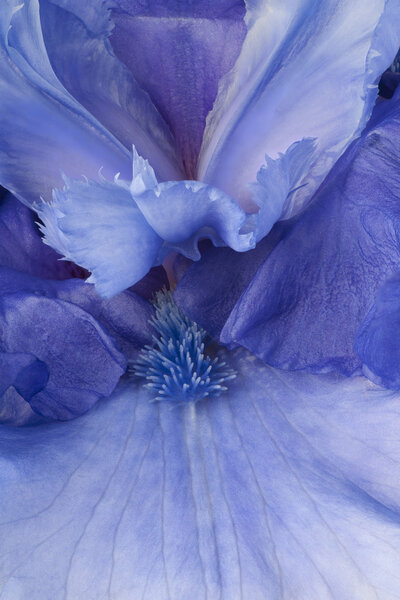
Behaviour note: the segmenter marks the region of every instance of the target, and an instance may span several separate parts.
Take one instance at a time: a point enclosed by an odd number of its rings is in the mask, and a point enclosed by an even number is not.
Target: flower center
[[[205,398],[218,396],[228,389],[224,383],[235,378],[237,374],[217,357],[212,358],[205,353],[205,345],[208,335],[198,324],[191,320],[178,308],[173,299],[171,292],[163,291],[157,293],[154,301],[156,313],[150,322],[158,335],[153,336],[154,346],[147,346],[142,350],[137,359],[131,366],[130,372],[137,377],[143,378],[148,382],[144,385],[155,393],[154,401],[168,401],[178,404],[193,403]]]

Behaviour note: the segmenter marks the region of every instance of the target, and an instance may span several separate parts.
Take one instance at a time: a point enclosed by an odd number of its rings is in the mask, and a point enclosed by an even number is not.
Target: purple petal
[[[149,321],[153,314],[153,309],[150,303],[131,291],[127,291],[109,300],[105,300],[99,297],[93,286],[78,279],[71,279],[64,281],[54,281],[41,279],[21,272],[6,268],[0,266],[0,288],[2,294],[14,294],[22,292],[61,300],[76,305],[91,315],[110,335],[116,342],[127,358],[131,359],[136,357],[138,351],[143,345],[151,343],[152,333]]]
[[[31,373],[31,377],[25,383],[27,399],[34,411],[46,417],[64,420],[73,418],[87,411],[102,397],[108,396],[113,390],[126,367],[125,359],[115,346],[113,342],[90,314],[71,303],[26,293],[17,293],[0,296],[0,351],[4,353],[30,353],[45,365],[48,375],[48,380],[45,386],[32,395],[32,380],[35,381],[36,373]]]
[[[20,425],[33,424],[40,421],[40,417],[32,411],[28,402],[34,395],[43,389],[47,384],[49,376],[49,372],[46,364],[39,360],[34,355],[27,353],[0,353],[0,423],[11,425]]]
[[[129,68],[141,86],[148,91],[159,110],[171,127],[183,159],[187,179],[195,177],[196,163],[202,140],[206,117],[216,97],[219,79],[232,67],[238,55],[246,30],[244,22],[244,3],[239,0],[225,0],[219,3],[208,0],[187,3],[176,0],[166,3],[162,2],[117,0],[117,6],[112,14],[115,27],[110,40],[116,54]]]
[[[84,270],[69,262],[59,260],[60,256],[51,248],[43,243],[39,230],[35,222],[35,213],[20,202],[9,193],[0,203],[0,265],[16,269],[35,276],[47,279],[65,279],[73,277],[85,277]]]

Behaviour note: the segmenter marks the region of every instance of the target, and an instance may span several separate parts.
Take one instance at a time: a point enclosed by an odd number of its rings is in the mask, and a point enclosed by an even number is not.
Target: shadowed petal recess
[[[233,65],[239,53],[246,31],[244,20],[245,8],[243,0],[197,0],[193,2],[174,0],[166,2],[157,0],[113,0],[112,20],[116,24],[109,39],[116,54],[129,68],[141,86],[148,91],[152,99],[170,126],[182,156],[187,179],[195,178],[197,158],[200,148],[207,115],[215,100],[219,80]],[[135,142],[142,155],[141,149]]]
[[[399,396],[379,389],[364,378],[345,378],[281,372],[263,365],[242,350],[231,358],[232,365],[240,374],[225,396],[172,410],[167,403],[149,404],[150,395],[134,385],[121,386],[111,399],[97,404],[93,412],[69,423],[39,425],[33,428],[0,429],[0,481],[7,494],[1,503],[0,530],[2,543],[0,598],[40,600],[96,600],[100,598],[206,600],[266,600],[393,600],[400,595],[398,568],[400,557],[400,481],[398,421],[400,414]]]
[[[110,7],[114,4],[113,0],[84,2],[73,0],[40,0],[40,16],[44,41],[51,65],[58,78],[72,96],[84,107],[129,150],[134,142],[142,156],[150,160],[160,179],[165,180],[182,178],[181,160],[171,133],[166,123],[153,104],[149,96],[138,84],[127,67],[114,55],[108,39],[113,28],[113,24],[110,18]],[[138,43],[134,41],[135,60],[140,60],[137,55]]]
[[[197,178],[216,186],[237,199],[242,205],[251,199],[248,183],[254,180],[266,154],[273,158],[296,141],[306,137],[317,138],[318,152],[302,186],[293,195],[286,209],[286,217],[298,210],[311,196],[345,148],[363,128],[371,112],[377,93],[377,85],[380,75],[391,62],[400,44],[400,14],[397,0],[372,0],[366,4],[363,0],[329,0],[322,2],[315,0],[249,0],[246,17],[248,31],[236,64],[220,83],[218,97],[208,118],[198,165]]]

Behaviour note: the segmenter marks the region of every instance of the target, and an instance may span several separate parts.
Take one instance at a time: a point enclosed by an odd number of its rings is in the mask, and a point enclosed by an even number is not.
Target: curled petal
[[[112,23],[110,19],[110,2],[84,2],[52,0],[40,0],[40,16],[44,41],[51,65],[60,82],[73,97],[129,150],[134,142],[141,154],[149,158],[161,179],[176,179],[182,176],[179,157],[174,141],[167,125],[153,104],[147,93],[141,89],[130,72],[113,53],[108,39],[112,29]]]

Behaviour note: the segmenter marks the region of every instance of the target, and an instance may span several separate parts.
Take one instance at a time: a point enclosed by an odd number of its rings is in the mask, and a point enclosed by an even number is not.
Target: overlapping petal
[[[319,152],[303,182],[308,184],[294,194],[287,208],[287,215],[301,207],[311,196],[345,148],[363,128],[371,112],[376,97],[377,83],[381,74],[391,62],[400,44],[400,17],[396,0],[374,0],[366,5],[364,1],[330,0],[322,3],[309,0],[253,0],[248,3],[246,19],[248,32],[238,59],[234,67],[221,83],[218,96],[212,112],[209,116],[199,161],[198,178],[218,187],[243,203],[251,197],[247,185],[254,180],[266,154],[274,158],[278,152],[283,152],[293,143],[305,137],[317,137]]]
[[[206,117],[215,100],[219,80],[232,66],[238,55],[246,30],[243,18],[245,11],[244,2],[238,0],[182,2],[175,0],[168,2],[133,0],[115,0],[112,16],[115,25],[110,41],[116,54],[129,68],[139,83],[149,94],[169,124],[176,140],[184,163],[186,178],[195,178],[197,159],[202,140]],[[141,153],[141,148],[135,143]]]
[[[112,177],[117,172],[130,171],[129,152],[81,105],[67,92],[55,75],[48,58],[42,35],[38,0],[27,0],[22,4],[17,0],[5,0],[0,9],[0,91],[2,99],[2,107],[0,113],[0,183],[28,204],[38,200],[42,196],[51,198],[51,190],[62,182],[62,172],[79,178],[83,173],[97,179],[100,167]]]
[[[162,180],[175,179],[182,177],[181,160],[168,126],[159,113],[146,92],[140,88],[130,72],[114,55],[108,40],[113,24],[110,18],[110,2],[77,2],[53,0],[40,0],[40,17],[44,41],[51,65],[56,75],[62,84],[75,99],[129,150],[134,142],[141,154],[150,159],[158,175]],[[135,60],[140,60],[135,51]]]
[[[28,429],[1,429],[1,489],[8,491],[2,503],[1,526],[2,550],[0,599],[28,597],[32,600],[72,600],[83,595],[89,600],[107,597],[130,600],[134,598],[177,598],[187,600],[206,598],[273,600],[306,598],[345,600],[392,600],[400,595],[398,567],[400,548],[399,510],[400,494],[396,483],[399,477],[398,395],[380,390],[363,378],[349,379],[286,373],[266,367],[242,352],[233,359],[241,374],[224,397],[170,410],[170,406],[149,404],[147,395],[132,385],[122,388],[110,399],[100,404],[89,414],[67,424],[43,425]]]

